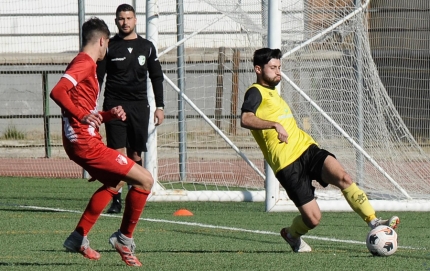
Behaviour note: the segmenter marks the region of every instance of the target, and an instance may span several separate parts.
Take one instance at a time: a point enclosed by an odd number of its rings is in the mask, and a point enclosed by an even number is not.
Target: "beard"
[[[279,83],[281,80],[281,78],[277,76],[272,78],[270,78],[265,75],[263,75],[263,79],[266,84],[271,87],[276,87]]]

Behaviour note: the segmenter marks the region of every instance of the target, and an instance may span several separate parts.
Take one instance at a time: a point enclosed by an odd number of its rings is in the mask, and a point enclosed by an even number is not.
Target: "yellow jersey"
[[[267,162],[271,167],[275,174],[279,171],[292,163],[301,156],[308,147],[313,144],[317,144],[311,136],[299,128],[289,106],[288,105],[277,92],[276,88],[273,89],[265,87],[259,84],[253,84],[248,90],[254,87],[258,89],[261,95],[261,102],[258,106],[255,113],[256,116],[261,119],[280,123],[288,133],[288,143],[281,143],[278,139],[278,134],[275,129],[251,130],[252,135],[258,144]]]

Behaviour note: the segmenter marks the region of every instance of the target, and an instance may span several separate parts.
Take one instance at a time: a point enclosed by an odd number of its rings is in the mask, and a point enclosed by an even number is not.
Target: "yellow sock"
[[[304,224],[306,223],[304,223],[301,215],[299,215],[294,218],[292,223],[290,227],[289,228],[289,233],[290,233],[292,237],[297,238],[307,233],[310,229],[309,227]]]
[[[354,183],[342,191],[343,195],[351,207],[364,221],[368,223],[372,220],[376,218],[375,211],[371,205],[364,191],[363,191]]]

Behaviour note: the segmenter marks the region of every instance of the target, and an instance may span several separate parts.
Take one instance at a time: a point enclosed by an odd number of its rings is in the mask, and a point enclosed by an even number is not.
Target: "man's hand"
[[[154,113],[154,120],[155,126],[157,126],[161,125],[164,120],[164,111],[160,109],[156,109]]]
[[[83,123],[87,123],[93,126],[94,127],[99,126],[100,126],[101,122],[106,122],[110,121],[114,119],[119,119],[123,122],[126,118],[126,114],[122,107],[123,106],[117,106],[112,108],[108,111],[100,111],[97,113],[93,113],[85,116],[82,121]],[[91,115],[96,116],[99,118],[100,124],[98,121],[94,121],[91,116]],[[86,122],[88,118],[95,124],[90,123]]]
[[[275,129],[278,134],[278,137],[279,143],[288,143],[288,134],[284,128],[281,124],[276,122],[264,120],[258,117],[252,112],[243,112],[241,115],[241,126],[248,129],[258,130],[271,129]]]
[[[113,107],[110,111],[113,120],[114,119],[119,119],[123,121],[126,119],[126,114],[122,107],[123,106],[115,106],[117,107]]]
[[[90,125],[91,126],[94,128],[98,128],[101,124],[103,120],[103,117],[98,113],[93,113],[86,115],[82,118],[81,123]]]
[[[275,130],[277,131],[278,135],[278,139],[280,142],[278,143],[284,143],[284,142],[288,144],[288,134],[284,128],[281,124],[277,123],[275,126]]]

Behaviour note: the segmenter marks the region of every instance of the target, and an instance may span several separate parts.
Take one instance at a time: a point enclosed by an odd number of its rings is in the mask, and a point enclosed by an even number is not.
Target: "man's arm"
[[[252,112],[243,112],[241,115],[241,127],[253,130],[275,129],[277,129],[277,126],[281,126],[279,123],[271,121],[264,120],[258,117]]]
[[[262,98],[261,94],[257,88],[253,87],[248,90],[245,95],[244,101],[242,106],[241,123],[241,127],[253,130],[258,130],[275,129],[277,132],[279,141],[282,142],[288,143],[288,134],[280,123],[266,120],[260,118],[255,115],[255,113],[262,102]]]
[[[148,58],[148,69],[149,77],[151,80],[154,96],[156,107],[154,114],[154,122],[156,126],[161,125],[164,120],[164,102],[163,83],[164,79],[162,70],[161,65],[156,54],[155,46],[151,42],[151,47],[150,54]]]
[[[150,54],[148,58],[148,69],[149,77],[151,81],[155,99],[156,107],[164,107],[163,87],[163,83],[164,79],[162,70],[161,65],[156,54],[156,50],[154,45],[151,42],[151,47]]]
[[[264,120],[260,118],[259,118],[252,112],[243,112],[241,115],[241,127],[253,130],[258,130],[275,129],[278,134],[278,138],[281,144],[281,142],[289,143],[288,142],[288,134],[284,128],[280,123],[271,121]]]
[[[90,125],[96,128],[100,126],[103,121],[105,116],[108,119],[116,118],[125,119],[125,114],[122,108],[119,110],[111,111],[115,109],[114,107],[112,110],[102,114],[96,113],[87,113],[83,111],[73,103],[68,94],[69,91],[73,91],[74,87],[73,83],[69,79],[62,77],[59,82],[55,85],[50,94],[51,99],[64,111],[68,112],[72,117],[78,120],[82,123]]]
[[[72,117],[73,117],[81,121],[83,121],[82,120],[86,114],[79,108],[73,103],[68,94],[69,90],[71,92],[74,87],[73,83],[69,80],[63,77],[62,77],[59,82],[55,85],[50,94],[51,99],[58,105],[59,105],[61,109],[66,111],[72,115]]]
[[[126,114],[122,107],[123,106],[118,106],[114,107],[108,111],[101,111],[97,112],[102,116],[102,122],[104,123],[109,121],[113,119],[119,119],[123,121],[126,119]]]

